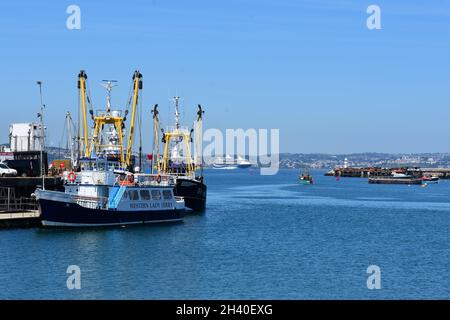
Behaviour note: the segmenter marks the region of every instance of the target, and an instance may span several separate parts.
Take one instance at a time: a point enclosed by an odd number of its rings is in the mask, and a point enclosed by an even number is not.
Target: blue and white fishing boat
[[[170,181],[171,177],[157,175],[133,174],[122,169],[118,161],[110,161],[106,159],[101,158],[97,159],[80,159],[80,172],[71,172],[66,175],[65,192],[36,189],[35,194],[38,203],[43,226],[81,227],[106,226],[182,221],[185,213],[185,204],[183,198],[174,196],[173,186],[174,182]]]

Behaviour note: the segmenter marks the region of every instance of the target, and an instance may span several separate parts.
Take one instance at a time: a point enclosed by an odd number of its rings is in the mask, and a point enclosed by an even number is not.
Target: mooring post
[[[7,191],[7,211],[10,211],[10,189],[8,186]]]

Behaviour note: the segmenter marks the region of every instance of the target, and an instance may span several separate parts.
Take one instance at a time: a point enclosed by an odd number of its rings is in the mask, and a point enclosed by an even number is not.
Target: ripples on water
[[[0,263],[0,298],[63,298],[200,299],[253,298],[257,299],[360,298],[450,298],[448,267],[450,260],[449,240],[450,220],[450,181],[423,188],[419,186],[370,185],[364,179],[342,179],[338,182],[322,173],[315,173],[317,185],[305,186],[296,184],[297,170],[282,170],[277,176],[259,176],[256,171],[212,171],[206,172],[209,191],[206,214],[188,216],[184,223],[159,226],[149,226],[88,230],[65,230],[21,229],[0,231],[0,245],[2,256]],[[69,291],[66,287],[66,267],[72,264],[80,265],[82,275],[82,290]],[[382,289],[373,291],[366,288],[366,268],[373,263],[380,266],[382,274]]]

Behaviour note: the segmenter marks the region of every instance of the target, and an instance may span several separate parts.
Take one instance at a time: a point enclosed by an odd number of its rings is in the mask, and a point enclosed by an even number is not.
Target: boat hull
[[[213,169],[226,170],[234,170],[238,168],[238,166],[237,165],[225,164],[213,164]]]
[[[373,177],[368,179],[369,184],[398,184],[417,185],[421,185],[422,183],[422,179],[416,178],[404,178],[384,177]]]
[[[184,209],[141,211],[126,211],[106,210],[86,208],[74,203],[70,203],[44,199],[38,199],[42,225],[49,226],[84,227],[108,226],[133,224],[154,223],[171,222],[182,221],[185,213]]]
[[[431,178],[429,179],[425,179],[421,180],[424,181],[422,182],[427,184],[434,183],[439,183],[439,178]]]
[[[173,192],[176,196],[183,197],[185,202],[185,206],[196,212],[200,212],[204,211],[206,207],[207,187],[204,183],[198,180],[178,178]]]

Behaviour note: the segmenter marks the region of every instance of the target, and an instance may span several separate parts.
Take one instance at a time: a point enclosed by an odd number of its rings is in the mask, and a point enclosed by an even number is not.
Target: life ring
[[[76,179],[76,175],[75,172],[71,171],[73,172],[71,172],[68,174],[68,178],[67,179],[71,182],[73,183]]]
[[[156,179],[156,181],[158,184],[161,183],[161,175],[158,175]]]

